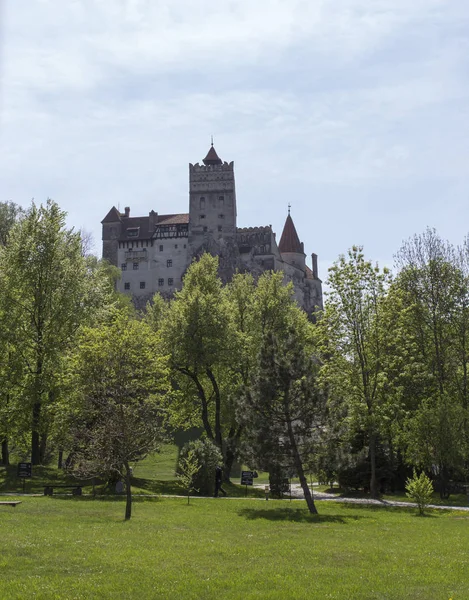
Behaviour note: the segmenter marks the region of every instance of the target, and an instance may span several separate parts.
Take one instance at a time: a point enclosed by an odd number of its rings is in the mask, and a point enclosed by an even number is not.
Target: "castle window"
[[[139,268],[139,264],[138,262],[134,262],[133,265],[133,270],[138,270]]]
[[[185,243],[183,247],[184,247],[185,250],[186,248],[186,244]]]
[[[222,232],[222,227],[220,224],[218,227],[218,231],[221,232]]]
[[[172,259],[168,259],[167,262],[167,267],[172,267]]]
[[[128,228],[127,231],[127,237],[138,237],[139,233],[139,227],[134,227],[136,228]]]
[[[178,244],[175,244],[175,249],[177,249],[178,248]]]
[[[224,214],[220,214],[219,213],[218,218],[223,219],[224,218]]]
[[[158,284],[159,286],[163,286],[164,284],[164,280],[163,278],[159,278],[158,280]]]
[[[201,214],[200,217],[200,219],[205,219],[205,214]]]
[[[219,206],[221,209],[224,205],[224,196],[219,196],[218,200],[219,202]]]
[[[162,252],[164,247],[162,246],[164,245],[160,245],[159,247],[159,251]]]
[[[122,263],[121,265],[121,269],[122,271],[126,271],[127,269],[127,263]]]
[[[126,282],[124,285],[124,289],[126,290],[130,290],[130,282]]]
[[[203,229],[204,232],[207,232],[208,229],[206,225]]]
[[[173,278],[168,278],[168,285],[171,286],[173,285]]]
[[[145,284],[144,280],[143,282],[140,282],[140,289],[145,289],[146,284]]]
[[[205,197],[201,197],[200,200],[200,209],[204,209],[205,207]]]

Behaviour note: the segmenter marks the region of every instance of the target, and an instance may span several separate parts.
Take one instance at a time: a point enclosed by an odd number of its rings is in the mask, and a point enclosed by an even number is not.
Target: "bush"
[[[287,477],[284,469],[279,465],[270,465],[268,471],[269,469],[269,481],[271,494],[272,498],[277,498],[282,499],[284,495],[289,493],[290,486],[288,477]]]
[[[197,490],[202,495],[213,495],[214,491],[215,477],[215,472],[216,466],[223,464],[223,457],[218,447],[212,441],[205,439],[198,439],[200,440],[191,441],[184,445],[180,454],[180,459],[184,459],[188,457],[189,452],[192,451],[194,459],[201,468],[194,477],[193,484],[193,488]]]
[[[424,514],[424,510],[431,501],[433,492],[433,484],[427,475],[422,471],[418,477],[415,470],[414,470],[412,478],[407,479],[406,486],[406,496],[411,499],[418,505],[419,512],[420,516]]]

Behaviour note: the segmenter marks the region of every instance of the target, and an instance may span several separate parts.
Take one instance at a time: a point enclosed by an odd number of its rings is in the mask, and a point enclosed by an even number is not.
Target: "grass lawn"
[[[123,500],[49,497],[27,498],[17,508],[0,507],[0,599],[30,598],[57,599],[98,598],[231,599],[245,598],[274,599],[392,599],[469,599],[469,515],[453,512],[432,512],[428,517],[418,517],[412,510],[319,503],[320,517],[309,516],[302,502],[225,499],[193,499],[188,507],[184,499],[149,499],[135,502],[132,520],[123,522]]]

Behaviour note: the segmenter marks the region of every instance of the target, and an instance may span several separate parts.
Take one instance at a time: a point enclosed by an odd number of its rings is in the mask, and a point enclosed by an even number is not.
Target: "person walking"
[[[222,487],[222,483],[223,471],[221,467],[217,465],[215,472],[215,487],[214,498],[218,497],[219,492],[222,492],[225,497],[227,496],[226,492]]]

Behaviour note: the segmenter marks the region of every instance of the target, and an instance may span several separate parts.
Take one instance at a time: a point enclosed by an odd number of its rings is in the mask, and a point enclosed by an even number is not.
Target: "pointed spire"
[[[281,237],[279,245],[279,249],[281,253],[304,253],[303,245],[300,241],[295,227],[292,219],[290,215],[290,205],[288,214]]]
[[[214,147],[213,140],[213,134],[211,137],[211,146],[206,156],[203,160],[204,165],[218,165],[222,164],[222,161],[218,156]]]

